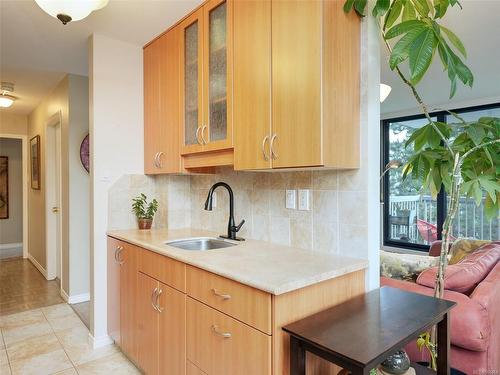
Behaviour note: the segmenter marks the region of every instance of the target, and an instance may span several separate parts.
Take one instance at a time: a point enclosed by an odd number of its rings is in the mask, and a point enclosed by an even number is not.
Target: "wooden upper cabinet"
[[[179,74],[179,34],[177,28],[173,28],[144,48],[144,135],[145,145],[144,150],[145,174],[176,173],[181,172],[181,160],[179,146],[179,125],[180,121],[179,110],[179,93],[180,89]]]
[[[180,23],[181,34],[181,110],[183,115],[181,130],[181,153],[186,154],[227,149],[232,147],[232,11],[232,1],[218,0],[210,0]]]
[[[239,2],[235,3],[234,60],[234,73],[235,169],[297,168],[306,167],[359,168],[359,86],[360,20],[353,14],[346,15],[342,10],[343,1],[326,1],[279,0],[271,1],[269,10],[267,2]],[[245,55],[247,49],[253,49],[252,56]],[[270,111],[272,120],[266,120]],[[270,129],[266,140],[266,128]],[[245,66],[245,58],[249,66]]]
[[[269,143],[271,135],[271,0],[261,1],[234,1],[234,30],[233,34],[234,44],[234,77],[234,100],[233,104],[234,128],[234,142],[235,146],[234,163],[235,169],[266,169],[272,166],[269,151]]]

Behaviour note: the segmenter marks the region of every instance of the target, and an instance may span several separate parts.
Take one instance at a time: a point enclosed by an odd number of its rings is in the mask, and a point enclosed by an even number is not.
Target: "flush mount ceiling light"
[[[391,86],[384,84],[380,84],[380,103],[384,102],[389,95],[392,89]]]
[[[109,0],[34,0],[40,8],[50,15],[60,20],[65,25],[71,21],[77,21],[85,18],[92,12],[100,9],[106,6]]]
[[[0,107],[2,108],[6,108],[10,107],[17,98],[9,94],[14,91],[14,84],[6,82],[2,82],[1,84],[0,91]]]

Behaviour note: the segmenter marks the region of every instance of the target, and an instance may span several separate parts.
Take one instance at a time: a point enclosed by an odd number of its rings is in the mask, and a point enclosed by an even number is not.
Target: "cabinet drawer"
[[[188,295],[213,307],[267,334],[271,334],[271,294],[259,290],[211,273],[191,266],[187,266],[187,291]]]
[[[185,281],[185,264],[153,252],[147,250],[141,249],[139,256],[138,266],[140,271],[165,284],[183,292],[186,292]]]
[[[257,375],[271,374],[271,337],[208,306],[188,297],[187,302],[187,359],[208,375],[232,375],[236,374]]]

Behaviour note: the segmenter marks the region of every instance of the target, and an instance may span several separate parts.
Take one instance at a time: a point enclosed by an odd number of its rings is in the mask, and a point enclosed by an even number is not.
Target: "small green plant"
[[[132,199],[133,203],[132,206],[132,210],[138,219],[152,219],[157,211],[158,207],[158,203],[156,199],[153,199],[148,205],[147,200],[147,196],[142,193],[140,195]]]
[[[425,347],[429,353],[430,359],[430,365],[433,369],[437,367],[437,362],[436,364],[437,356],[437,345],[431,340],[431,336],[429,332],[427,332],[420,335],[416,342],[418,349],[419,349],[421,353]]]

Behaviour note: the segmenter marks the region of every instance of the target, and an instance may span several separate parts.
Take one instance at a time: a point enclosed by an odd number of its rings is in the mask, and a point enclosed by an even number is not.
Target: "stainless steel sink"
[[[199,237],[195,238],[191,238],[185,239],[180,240],[168,241],[164,244],[171,246],[179,248],[184,250],[195,251],[202,251],[216,249],[231,247],[239,244],[231,241],[218,238],[204,237]]]

